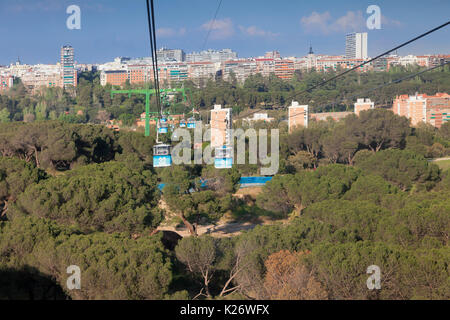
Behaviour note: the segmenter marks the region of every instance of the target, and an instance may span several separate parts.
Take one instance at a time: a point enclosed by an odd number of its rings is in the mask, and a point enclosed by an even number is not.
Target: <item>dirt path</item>
[[[197,226],[197,232],[199,236],[204,234],[208,234],[214,237],[232,237],[238,235],[243,231],[250,230],[259,225],[248,222],[242,222],[244,223],[236,222],[229,222],[231,223],[226,223],[214,225],[215,224],[201,225]],[[189,232],[185,227],[180,228],[176,228],[172,226],[163,226],[158,228],[158,230],[163,231],[172,231],[176,232],[183,237],[191,236]]]
[[[239,235],[244,231],[252,230],[254,228],[259,225],[268,225],[281,222],[281,223],[285,223],[289,220],[274,220],[264,217],[258,217],[258,222],[245,221],[241,222],[235,221],[220,221],[216,224],[198,225],[197,230],[198,235],[208,234],[214,237],[231,237]],[[172,231],[177,233],[183,237],[190,236],[188,229],[184,226],[174,226],[171,222],[176,218],[177,214],[171,211],[163,200],[160,200],[160,208],[164,209],[166,213],[165,221],[156,229],[160,231]],[[262,187],[251,187],[247,188],[241,189],[235,194],[232,195],[237,198],[245,199],[250,202],[255,200],[257,195],[262,191]]]
[[[450,157],[445,157],[441,158],[430,159],[427,161],[434,162],[443,161],[450,160]]]

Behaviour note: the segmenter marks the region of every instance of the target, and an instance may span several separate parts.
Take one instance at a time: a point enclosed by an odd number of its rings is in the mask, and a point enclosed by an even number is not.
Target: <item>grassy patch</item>
[[[274,213],[270,211],[265,210],[255,205],[242,204],[236,208],[232,212],[232,216],[235,221],[251,221],[259,218],[266,217],[272,220],[276,220],[286,218],[281,215]]]
[[[434,161],[433,163],[437,165],[438,165],[441,170],[445,171],[449,169],[450,169],[450,160],[444,160],[440,161]]]

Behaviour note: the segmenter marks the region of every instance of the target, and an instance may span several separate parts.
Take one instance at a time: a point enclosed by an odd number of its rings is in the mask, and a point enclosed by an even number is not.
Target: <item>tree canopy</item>
[[[96,231],[113,232],[117,231],[140,232],[157,227],[163,217],[157,206],[159,195],[156,178],[150,171],[144,170],[142,165],[138,168],[130,168],[127,164],[119,162],[108,162],[110,163],[88,165],[71,171],[64,175],[53,177],[41,183],[31,186],[19,196],[15,205],[8,214],[12,219],[16,215],[25,214],[52,219],[64,225],[74,225],[87,232]]]

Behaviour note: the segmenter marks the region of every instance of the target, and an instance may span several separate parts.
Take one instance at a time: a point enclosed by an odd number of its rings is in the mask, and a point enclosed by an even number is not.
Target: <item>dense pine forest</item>
[[[216,170],[213,166],[197,165],[156,169],[152,168],[152,150],[156,136],[144,137],[143,133],[124,129],[116,132],[100,124],[104,115],[132,123],[145,108],[140,97],[117,96],[111,100],[108,87],[99,86],[98,75],[82,74],[76,96],[58,89],[48,89],[37,95],[31,96],[19,82],[13,90],[0,98],[0,299],[388,299],[450,299],[449,251],[450,209],[450,174],[448,162],[431,160],[450,156],[450,122],[437,129],[426,124],[411,128],[409,120],[382,108],[351,115],[339,122],[332,121],[312,122],[308,128],[299,128],[289,134],[285,122],[256,123],[255,128],[280,128],[280,171],[253,196],[237,197],[240,176],[259,174],[260,165],[238,165],[229,170]],[[236,115],[248,108],[275,109],[290,103],[287,99],[294,92],[322,79],[325,75],[313,72],[297,75],[290,83],[254,75],[243,84],[219,80],[206,82],[201,89],[185,82],[192,89],[193,104],[201,110],[209,110],[215,102],[235,108]],[[388,73],[350,75],[337,83],[298,98],[300,102],[311,103],[315,111],[346,110],[353,103],[344,99],[360,91],[412,74],[416,70],[393,70]],[[389,105],[396,94],[450,92],[450,73],[447,69],[422,75],[407,82],[386,87],[367,96],[380,105]],[[258,226],[231,237],[219,237],[207,234],[178,237],[169,232],[157,231],[162,224],[173,223],[180,231],[204,224],[217,224],[225,218],[230,222],[249,221]],[[69,290],[66,285],[68,265],[79,265],[82,275],[81,290]],[[381,290],[367,289],[367,267],[378,265],[381,271]],[[191,108],[180,100],[172,105],[175,113]],[[159,183],[165,183],[163,191],[158,188]],[[200,181],[210,181],[205,188]]]

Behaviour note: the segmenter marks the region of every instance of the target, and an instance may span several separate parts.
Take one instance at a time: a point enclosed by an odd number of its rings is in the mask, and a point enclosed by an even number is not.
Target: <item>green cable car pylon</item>
[[[151,114],[155,115],[159,115],[161,113],[157,111],[150,111],[150,99],[152,95],[156,95],[156,89],[131,89],[127,90],[111,90],[111,98],[113,98],[115,94],[128,94],[129,98],[133,94],[138,94],[145,95],[145,136],[149,137],[150,133],[150,124]],[[168,93],[177,92],[183,93],[182,94],[184,102],[188,101],[185,88],[174,88],[172,89],[160,89],[160,95],[161,93],[165,94],[161,97],[162,100],[166,98]],[[155,117],[156,120],[159,117]],[[168,115],[170,113],[165,113]],[[191,99],[192,102],[192,96]]]
[[[151,96],[156,94],[156,90],[154,89],[131,89],[129,90],[112,90],[111,93],[111,97],[112,99],[115,94],[128,94],[130,98],[132,93],[133,94],[140,94],[145,95],[145,136],[150,136],[150,114],[159,114],[159,112],[151,112],[150,109],[150,98]]]

